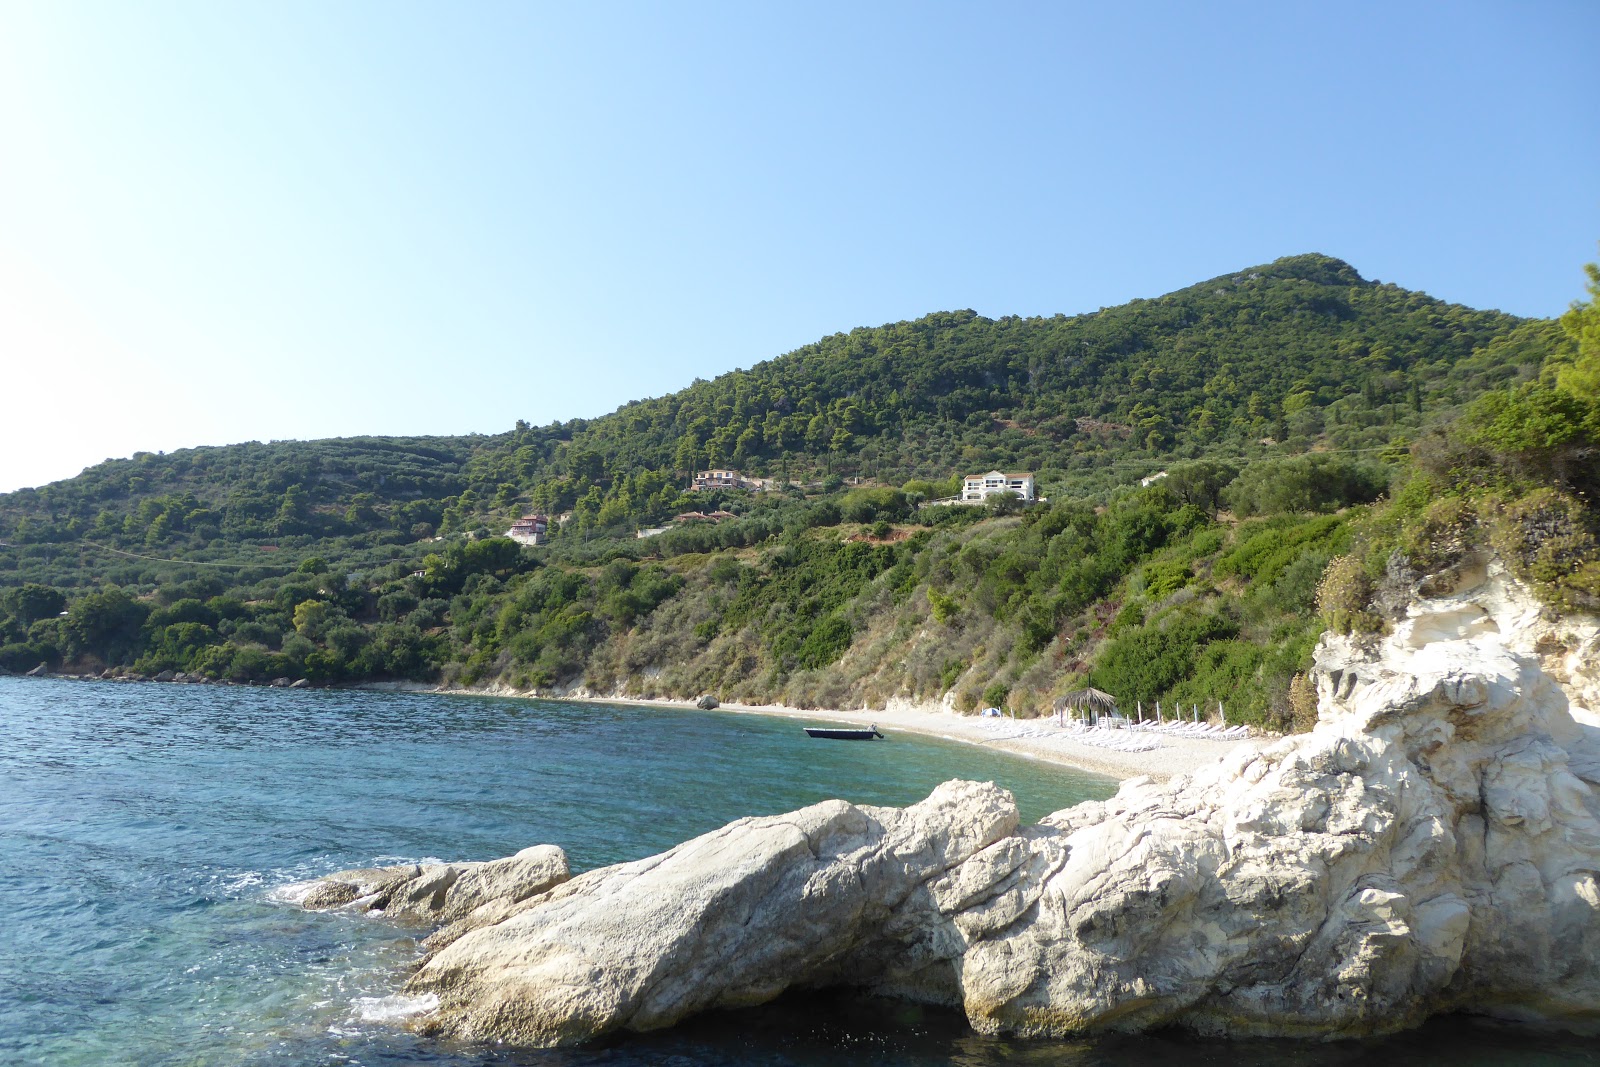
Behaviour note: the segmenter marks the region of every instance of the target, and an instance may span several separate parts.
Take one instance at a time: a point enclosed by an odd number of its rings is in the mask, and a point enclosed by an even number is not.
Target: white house
[[[548,519],[543,515],[530,515],[514,521],[506,536],[513,540],[523,544],[536,545],[543,543],[547,539],[548,529]]]
[[[740,473],[736,470],[713,469],[694,473],[692,485],[693,490],[707,490],[723,488],[737,488],[741,487]]]
[[[692,484],[692,489],[697,491],[719,489],[738,489],[767,490],[772,487],[772,480],[743,476],[738,470],[713,469],[694,473]]]
[[[991,495],[1008,493],[1017,496],[1025,502],[1033,502],[1036,498],[1033,472],[1006,473],[996,470],[983,474],[964,476],[961,501],[965,503],[981,503]]]

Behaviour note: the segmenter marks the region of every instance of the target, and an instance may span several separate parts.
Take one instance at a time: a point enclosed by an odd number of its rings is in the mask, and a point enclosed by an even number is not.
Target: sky
[[[715,3],[97,2],[0,0],[0,492],[60,479],[109,457],[239,441],[339,436],[485,433],[590,416],[784,353],[828,334],[963,307],[985,315],[1077,313],[1158,294],[1286,255],[1319,252],[1346,259],[1364,275],[1476,307],[1550,317],[1579,297],[1600,236],[1600,3],[1517,3]]]

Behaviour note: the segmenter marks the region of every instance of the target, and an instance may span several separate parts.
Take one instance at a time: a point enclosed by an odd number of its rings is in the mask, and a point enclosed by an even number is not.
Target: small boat
[[[866,729],[807,727],[803,728],[805,733],[812,738],[843,740],[859,740],[886,739],[884,735],[873,725]]]

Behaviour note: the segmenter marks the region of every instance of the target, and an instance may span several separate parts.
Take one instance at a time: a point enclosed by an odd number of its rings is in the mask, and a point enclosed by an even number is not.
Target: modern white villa
[[[996,470],[983,474],[964,476],[961,501],[965,503],[981,503],[991,495],[1008,493],[1017,496],[1025,502],[1033,502],[1036,498],[1033,472],[1006,473]]]

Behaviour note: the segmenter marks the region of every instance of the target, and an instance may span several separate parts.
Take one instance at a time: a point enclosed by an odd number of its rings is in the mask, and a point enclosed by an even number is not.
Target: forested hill
[[[965,310],[835,335],[771,361],[659,399],[638,402],[588,426],[575,427],[574,448],[597,453],[605,470],[735,465],[768,474],[833,464],[895,482],[971,466],[1082,467],[1111,451],[1133,455],[1189,454],[1267,437],[1309,439],[1331,428],[1341,444],[1387,436],[1358,431],[1403,420],[1405,407],[1454,404],[1513,373],[1518,354],[1499,351],[1472,360],[1473,351],[1513,331],[1519,319],[1442,302],[1395,286],[1368,282],[1339,260],[1314,255],[1289,258],[1162,296],[1075,317],[987,319]]]
[[[0,497],[0,668],[245,682],[412,680],[680,697],[697,695],[821,707],[876,706],[895,698],[1038,713],[1062,692],[1091,683],[1124,701],[1228,708],[1231,719],[1302,728],[1315,714],[1305,671],[1322,628],[1382,630],[1412,584],[1492,549],[1555,607],[1600,608],[1600,283],[1591,266],[1591,300],[1557,321],[1531,321],[1456,306],[1362,278],[1338,260],[1305,255],[1087,316],[990,320],[962,311],[829,337],[795,352],[596,419],[461,439],[370,438],[224,446],[107,462],[61,483]],[[957,473],[998,467],[1035,469],[1050,502],[939,506]],[[728,465],[776,479],[777,491],[686,491],[693,469]],[[534,508],[560,516],[549,544],[527,548],[499,535],[512,516]],[[638,530],[696,510],[666,530]]]
[[[680,491],[695,468],[732,465],[750,474],[812,485],[833,474],[898,486],[911,478],[941,483],[959,471],[1006,467],[1038,470],[1045,489],[1059,494],[1103,491],[1184,457],[1215,455],[1248,458],[1272,448],[1385,446],[1436,414],[1536,367],[1550,346],[1554,325],[1445,303],[1389,284],[1366,281],[1341,260],[1306,254],[1217,278],[1161,297],[1072,317],[988,319],[963,310],[834,335],[785,355],[598,418],[464,438],[362,438],[201,448],[108,462],[50,486],[0,496],[0,539],[21,546],[83,541],[157,555],[238,560],[241,543],[271,543],[281,550],[377,547],[499,524],[515,511],[575,512],[573,531],[622,530],[662,521],[687,507]],[[115,569],[92,566],[94,580],[119,576]],[[0,567],[16,567],[17,558],[0,551]]]

